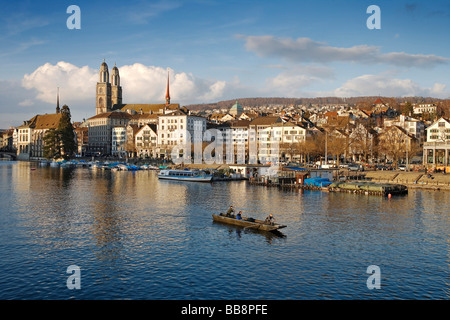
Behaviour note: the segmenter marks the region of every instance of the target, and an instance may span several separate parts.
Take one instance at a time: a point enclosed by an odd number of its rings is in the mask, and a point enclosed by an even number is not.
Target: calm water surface
[[[36,164],[21,162],[0,162],[0,299],[228,299],[284,299],[448,299],[450,295],[449,265],[450,261],[450,206],[449,193],[411,190],[408,196],[389,199],[381,197],[319,192],[295,192],[251,186],[244,182],[203,184],[158,180],[155,171],[125,172],[96,171],[80,168],[74,169],[42,168]],[[231,204],[253,218],[263,218],[270,213],[288,227],[278,236],[213,223],[211,214],[225,211]],[[369,276],[366,272],[369,265],[378,265],[381,271],[381,290],[368,290],[366,283]],[[69,290],[66,285],[70,264],[81,267],[81,290]]]

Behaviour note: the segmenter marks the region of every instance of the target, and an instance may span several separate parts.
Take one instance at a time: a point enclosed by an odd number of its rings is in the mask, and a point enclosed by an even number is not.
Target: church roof
[[[28,121],[26,125],[20,126],[23,127],[29,127],[35,129],[57,129],[61,119],[62,115],[61,113],[56,113],[54,114],[36,115]]]
[[[237,100],[236,102],[230,109],[230,114],[242,114],[244,110],[243,109],[243,108],[238,102]]]
[[[162,113],[163,110],[166,109],[174,110],[179,109],[180,105],[178,104],[168,104],[170,105],[162,104],[120,104],[114,106],[114,109],[117,110],[125,111],[129,110],[133,110],[138,113],[142,112],[141,111],[145,114],[145,113],[149,114],[156,113]]]
[[[88,119],[88,120],[97,119],[107,118],[126,119],[130,119],[131,117],[131,115],[125,112],[120,112],[114,111],[112,112],[102,113],[94,116]]]
[[[106,62],[104,62],[101,64],[100,71],[104,71],[108,70],[108,64],[107,66]]]
[[[35,116],[37,117],[35,124],[35,129],[56,129],[58,126],[60,122],[62,115],[61,113],[55,114],[57,113],[53,114],[39,115]]]

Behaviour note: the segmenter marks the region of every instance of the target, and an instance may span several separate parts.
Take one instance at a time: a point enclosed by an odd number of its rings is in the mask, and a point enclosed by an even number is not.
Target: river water
[[[0,162],[0,299],[72,299],[225,300],[382,299],[450,299],[450,265],[450,202],[448,193],[410,190],[409,195],[392,198],[312,191],[298,192],[249,185],[245,182],[219,182],[208,184],[158,180],[156,171],[122,172],[96,171],[85,168],[68,169],[43,167],[27,162]],[[276,235],[214,223],[211,214],[225,211],[232,204],[246,216],[263,219],[272,212],[279,222],[288,226]],[[80,289],[69,290],[67,268],[74,265],[80,268]],[[369,289],[367,268],[372,265],[379,266],[380,289]]]

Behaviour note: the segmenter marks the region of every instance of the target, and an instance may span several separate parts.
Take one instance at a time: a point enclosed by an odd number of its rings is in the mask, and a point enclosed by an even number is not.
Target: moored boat
[[[50,167],[59,167],[60,165],[60,163],[56,161],[52,161],[51,163],[50,161]]]
[[[212,180],[213,176],[212,174],[207,174],[206,172],[199,170],[161,170],[158,175],[159,180],[160,179],[175,180],[181,181],[202,182],[209,182]]]
[[[233,217],[228,216],[224,213],[218,214],[220,215],[214,214],[212,215],[214,221],[229,224],[257,230],[272,232],[276,231],[283,228],[288,227],[285,225],[281,225],[276,223],[270,224],[272,223],[266,223],[265,221],[249,218],[237,219]]]

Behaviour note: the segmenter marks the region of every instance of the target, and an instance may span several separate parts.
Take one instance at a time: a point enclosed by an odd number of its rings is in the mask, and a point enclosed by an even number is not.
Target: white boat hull
[[[171,180],[180,181],[203,182],[209,182],[212,180],[213,176],[205,173],[205,172],[201,171],[197,171],[175,170],[161,170],[158,176],[159,179]]]
[[[158,178],[160,179],[171,180],[182,181],[201,182],[209,182],[212,180],[212,176],[193,177],[179,177],[167,176],[163,176],[159,175]]]

